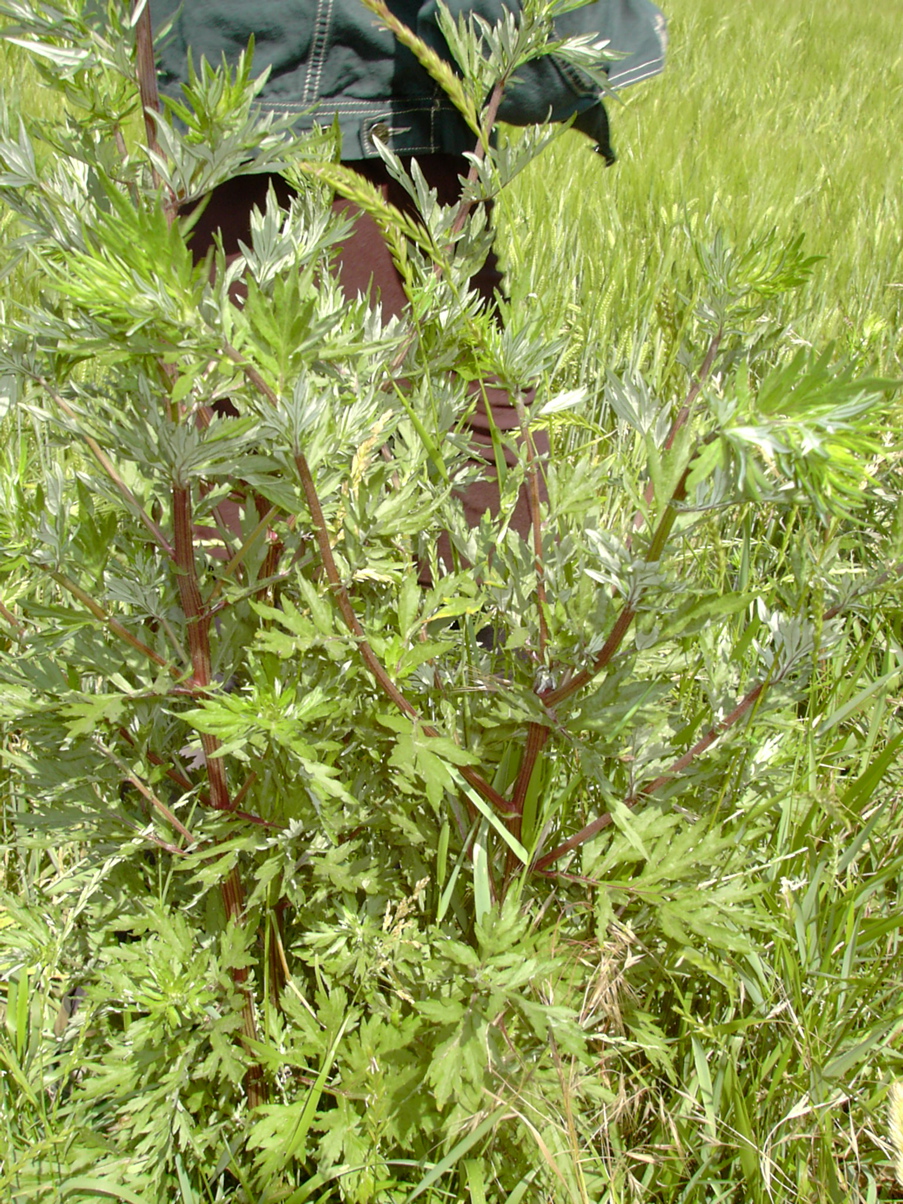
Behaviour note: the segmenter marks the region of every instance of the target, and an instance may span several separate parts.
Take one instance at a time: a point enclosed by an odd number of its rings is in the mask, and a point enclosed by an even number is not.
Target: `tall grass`
[[[695,274],[691,246],[682,229],[723,230],[735,245],[743,245],[761,230],[776,226],[783,235],[804,234],[807,253],[824,257],[791,313],[781,309],[777,318],[792,319],[795,339],[820,345],[835,339],[842,351],[896,376],[903,374],[903,144],[899,132],[903,95],[903,53],[899,5],[871,6],[867,14],[850,0],[787,0],[776,6],[750,0],[671,0],[669,65],[663,76],[609,103],[619,163],[607,171],[581,135],[570,134],[526,170],[502,203],[502,237],[513,295],[537,294],[571,330],[575,342],[608,364],[630,358],[637,330],[666,328]]]
[[[782,331],[781,347],[836,344],[837,354],[899,378],[903,373],[903,147],[899,134],[903,60],[898,6],[862,8],[851,3],[670,0],[670,59],[665,75],[609,104],[619,162],[608,171],[579,134],[567,134],[517,180],[500,205],[500,237],[512,298],[527,299],[571,336],[561,371],[575,379],[638,367],[667,396],[680,397],[695,366],[682,355],[700,276],[693,243],[722,233],[740,249],[773,227],[784,239],[802,234],[807,253],[822,257],[806,286],[774,305],[770,331]],[[647,1067],[628,1058],[620,1107],[577,1119],[585,1148],[597,1148],[608,1169],[605,1200],[866,1200],[899,1198],[890,1174],[877,1169],[889,1153],[882,1113],[887,1081],[899,1072],[903,971],[898,918],[901,848],[897,831],[901,788],[892,697],[856,702],[877,676],[900,665],[899,610],[890,597],[874,628],[862,630],[863,652],[814,678],[808,712],[818,723],[785,723],[780,736],[788,760],[782,789],[761,805],[775,817],[772,837],[755,854],[773,863],[757,906],[762,929],[741,981],[702,984],[689,967],[657,966],[626,974],[626,1036],[639,1037],[652,1015],[664,1043]],[[804,532],[787,534],[788,562]],[[726,783],[725,806],[743,807]],[[865,667],[866,645],[879,654],[871,669]],[[677,1090],[662,1089],[670,1071]]]

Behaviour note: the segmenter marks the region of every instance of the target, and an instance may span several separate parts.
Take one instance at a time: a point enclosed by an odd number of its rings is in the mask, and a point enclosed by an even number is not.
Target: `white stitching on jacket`
[[[610,86],[614,89],[621,88],[661,73],[663,69],[664,59],[662,55],[632,67],[629,71],[619,74],[610,74],[609,79]]]
[[[313,99],[317,99],[324,64],[327,56],[328,35],[332,17],[333,0],[318,0],[317,12],[315,17],[314,32],[311,47],[310,60],[306,74],[302,100],[309,103],[313,91]]]

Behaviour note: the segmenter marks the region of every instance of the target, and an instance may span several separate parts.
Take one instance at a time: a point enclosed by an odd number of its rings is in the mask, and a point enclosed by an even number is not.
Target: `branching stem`
[[[718,737],[735,725],[757,702],[767,687],[768,682],[760,682],[749,691],[729,715],[711,727],[707,733],[689,750],[679,758],[661,775],[624,800],[625,806],[632,807],[659,790],[685,769],[714,743]],[[611,813],[607,813],[598,817],[572,836],[541,857],[533,864],[532,869],[537,872],[543,872],[550,865],[576,848],[584,844],[612,823]]]
[[[138,651],[159,667],[167,669],[174,678],[182,678],[185,673],[134,636],[123,624],[108,614],[100,604],[66,575],[58,571],[48,570],[49,576],[70,593],[99,621],[107,626],[112,633]]]
[[[625,805],[631,807],[658,791],[686,769],[723,734],[738,723],[761,699],[771,684],[770,680],[764,680],[752,687],[728,715],[710,728],[696,744],[679,758],[661,775],[625,800]],[[611,814],[606,814],[598,817],[574,835],[537,860],[532,867],[534,871],[541,872],[565,855],[594,837],[612,823]],[[899,562],[888,569],[861,591],[857,591],[857,596],[903,575],[903,562]],[[837,603],[822,615],[823,623],[842,613],[848,603]]]
[[[547,601],[544,574],[540,493],[540,475],[538,458],[522,396],[516,396],[515,403],[525,448],[527,465],[526,472],[527,494],[534,554],[534,565],[537,578],[536,591],[539,631],[539,650],[540,660],[545,663],[548,641]]]
[[[204,605],[198,580],[194,553],[191,497],[189,485],[174,481],[172,493],[176,575],[181,604],[186,619],[194,685],[203,691],[211,685],[210,612]],[[266,1102],[266,1089],[261,1066],[254,1058],[254,1044],[258,1038],[253,998],[248,983],[247,967],[234,967],[231,972],[232,978],[242,997],[242,1042],[251,1062],[244,1078],[249,1104],[253,1108]],[[230,798],[223,759],[217,755],[221,741],[211,733],[200,733],[210,788],[211,805],[217,810],[233,812],[235,806]],[[220,886],[226,916],[230,922],[240,925],[245,921],[245,896],[238,868],[234,866]]]
[[[160,113],[160,104],[157,86],[157,76],[153,42],[153,34],[150,9],[150,0],[134,0],[133,10],[141,9],[136,26],[136,64],[138,83],[148,148],[151,152],[159,154],[159,148],[156,136],[156,129],[152,113]],[[153,179],[155,188],[160,186],[160,177],[153,167]]]
[[[712,369],[723,338],[723,330],[719,327],[711,341],[699,372],[692,383],[682,406],[674,420],[664,444],[664,451],[670,450],[677,435],[689,418],[693,405]],[[654,495],[654,483],[649,481],[644,492],[644,499],[647,505],[652,502]],[[634,516],[633,524],[636,529],[640,529],[646,520],[641,509]]]
[[[350,632],[355,636],[359,653],[366,666],[382,690],[398,709],[413,721],[427,737],[436,738],[441,734],[424,720],[417,710],[397,687],[369,644],[338,571],[330,544],[328,531],[317,491],[305,455],[296,447],[294,454],[295,461],[315,532],[315,536],[326,576],[340,613]],[[479,774],[468,766],[458,766],[461,776],[489,802],[500,811],[509,812],[512,806]]]
[[[190,491],[188,485],[174,484],[173,489],[173,513],[177,583],[182,607],[186,620],[189,649],[192,665],[192,685],[202,692],[211,685],[211,660],[209,636],[210,616],[204,606],[198,581],[194,554],[192,514]],[[220,746],[219,738],[209,733],[200,733],[211,790],[211,801],[214,808],[220,810],[232,810],[227,784],[223,759],[216,755]]]
[[[13,630],[16,636],[21,639],[24,634],[24,626],[6,606],[0,601],[0,614],[7,622]]]
[[[582,670],[562,686],[543,695],[542,700],[549,709],[555,707],[585,686],[607,666],[619,649],[637,611],[636,605],[628,602],[620,613],[608,638],[590,666]],[[645,557],[646,563],[655,563],[660,559],[677,516],[676,504],[684,499],[686,483],[692,465],[687,465],[659,522]]]
[[[191,845],[196,844],[196,839],[174,814],[150,789],[113,750],[106,746],[99,738],[95,737],[94,741],[95,745],[107,759],[111,761],[123,775],[123,780],[139,792],[142,796],[161,816],[169,825]],[[180,854],[186,851],[182,848],[176,848]],[[129,737],[129,744],[133,743]]]
[[[620,648],[637,612],[636,605],[628,602],[621,611],[604,645],[591,664],[557,688],[540,693],[539,697],[547,710],[551,711],[594,679],[609,664]],[[528,727],[527,740],[523,758],[515,784],[512,802],[515,817],[512,826],[515,835],[520,836],[520,819],[537,760],[548,740],[551,727],[538,723],[531,723]],[[672,497],[656,529],[645,558],[648,564],[660,559],[677,516],[676,503],[684,499],[686,482],[690,469],[688,465],[673,492]]]
[[[89,436],[81,436],[105,473],[149,532],[159,547],[170,559],[174,559],[174,548],[159,526],[143,508],[138,500],[119,474],[112,462],[96,440]],[[77,419],[75,411],[53,388],[49,381],[40,375],[33,379],[44,389],[68,418]]]
[[[506,80],[502,79],[495,84],[484,116],[484,131],[491,131],[495,124],[499,108],[503,98]],[[460,233],[475,202],[473,198],[463,197],[459,203],[450,232],[455,236]],[[485,157],[488,134],[484,132],[475,149],[474,157],[477,162],[472,163],[467,176],[467,183],[470,187],[476,182],[478,175],[478,165]]]
[[[313,526],[317,545],[330,588],[344,622],[356,640],[359,653],[367,668],[385,694],[401,712],[410,718],[427,737],[436,738],[441,734],[435,728],[424,722],[420,714],[397,687],[369,644],[355,612],[347,590],[342,581],[333,555],[326,523],[319,497],[307,460],[300,448],[295,448],[293,454]],[[502,812],[510,812],[513,806],[478,773],[468,766],[460,766],[457,771],[485,799]],[[227,344],[224,349],[226,355],[240,366],[247,378],[274,406],[278,404],[278,397],[255,368],[247,363],[236,349]]]

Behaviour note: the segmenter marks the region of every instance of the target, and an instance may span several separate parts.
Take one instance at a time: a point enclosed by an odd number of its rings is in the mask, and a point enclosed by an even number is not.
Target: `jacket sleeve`
[[[556,18],[556,31],[562,36],[593,35],[608,42],[608,48],[624,56],[609,64],[608,75],[611,88],[621,88],[648,78],[663,70],[668,37],[665,16],[651,0],[597,0]],[[553,55],[534,60],[517,72],[517,79],[504,98],[499,114],[503,121],[517,125],[566,120],[576,114],[576,127],[595,139],[608,160],[614,160],[608,140],[608,122],[597,85],[579,69]],[[418,34],[447,58],[449,53],[437,25],[437,0],[428,0],[418,9]],[[499,0],[445,0],[453,18],[476,13],[492,24],[500,18]],[[516,12],[520,6],[515,2],[509,6]]]

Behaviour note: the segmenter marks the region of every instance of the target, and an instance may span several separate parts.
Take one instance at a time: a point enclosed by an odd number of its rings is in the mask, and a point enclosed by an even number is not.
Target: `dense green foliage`
[[[886,236],[867,288],[865,248],[853,237],[840,299],[824,302],[831,240],[821,228],[804,244],[767,179],[735,189],[694,201],[689,136],[644,163],[621,114],[622,166],[607,174],[568,133],[508,184],[544,132],[489,153],[478,184],[499,191],[512,296],[504,331],[477,310],[465,284],[488,239],[479,214],[444,210],[423,194],[424,228],[412,227],[334,165],[329,136],[299,141],[254,117],[247,79],[202,71],[177,127],[163,120],[152,165],[144,141],[121,5],[109,5],[110,36],[100,41],[69,0],[42,33],[36,4],[21,7],[62,105],[5,121],[0,158],[9,247],[0,370],[9,412],[0,468],[0,696],[4,846],[0,948],[6,1022],[0,1034],[0,1191],[17,1200],[426,1202],[879,1200],[895,1193],[882,1108],[900,1058],[900,574],[903,545],[898,420],[899,266]],[[467,473],[468,382],[491,375],[534,401],[524,423],[550,428],[549,503],[536,512],[538,549],[506,530],[517,489],[534,471],[528,444],[511,442],[500,517],[469,531],[451,485]],[[270,203],[245,254],[246,304],[231,304],[229,270],[192,263],[172,193],[193,196],[239,171],[252,144],[300,190],[288,211]],[[363,302],[346,304],[326,266],[345,228],[329,211],[333,188],[352,196],[382,220],[406,274],[414,319],[384,326]],[[636,104],[638,128],[688,90],[679,38],[694,31],[706,65],[727,29],[677,17],[670,93],[648,89]],[[478,127],[493,83],[543,42],[543,5],[533,4],[513,61],[497,46],[484,85],[458,95]],[[698,67],[696,121],[735,85]],[[762,56],[798,45],[789,27],[750,41]],[[209,406],[227,396],[239,415],[211,420]],[[435,554],[450,531],[454,562]]]

